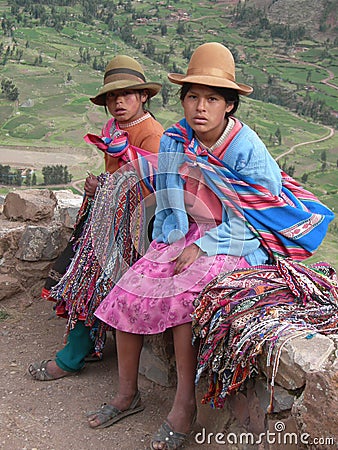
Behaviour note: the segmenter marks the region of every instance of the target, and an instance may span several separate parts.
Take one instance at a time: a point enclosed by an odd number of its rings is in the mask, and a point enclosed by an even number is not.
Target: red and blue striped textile
[[[200,169],[208,185],[216,194],[224,206],[230,208],[245,221],[247,225],[259,239],[272,258],[288,257],[299,261],[308,258],[318,249],[326,234],[329,224],[334,218],[333,212],[319,201],[312,193],[306,190],[293,178],[282,172],[282,190],[279,196],[275,196],[263,186],[255,184],[254,180],[241,174],[210,153],[206,157],[198,142],[193,136],[193,131],[184,119],[183,119],[164,133],[182,143],[187,161],[193,161]]]
[[[96,145],[97,148],[113,157],[118,158],[126,163],[132,164],[140,178],[150,192],[154,192],[156,179],[157,155],[129,144],[128,135],[126,131],[119,129],[115,119],[111,118],[107,123],[102,130],[102,136],[89,133],[84,136],[84,139],[87,143]]]

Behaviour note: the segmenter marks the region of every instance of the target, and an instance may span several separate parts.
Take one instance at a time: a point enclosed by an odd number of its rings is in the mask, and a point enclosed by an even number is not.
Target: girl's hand
[[[176,264],[174,272],[174,274],[178,274],[182,272],[189,266],[197,259],[202,255],[205,255],[205,251],[204,253],[196,244],[189,244],[191,245],[187,246],[176,260]]]
[[[96,176],[90,173],[86,179],[84,187],[85,192],[88,197],[94,197],[96,189],[98,184],[98,180]]]

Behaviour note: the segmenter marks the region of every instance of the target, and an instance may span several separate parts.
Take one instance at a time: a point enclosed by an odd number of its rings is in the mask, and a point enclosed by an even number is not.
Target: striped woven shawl
[[[186,160],[193,161],[200,169],[208,186],[215,192],[224,206],[231,209],[244,220],[253,233],[260,239],[262,245],[274,260],[277,257],[289,257],[296,260],[304,260],[313,254],[322,242],[326,234],[329,224],[334,218],[333,212],[324,205],[310,192],[306,190],[294,179],[282,172],[282,190],[279,196],[274,196],[267,188],[256,184],[254,180],[241,174],[210,153],[206,157],[198,142],[193,136],[193,131],[184,119],[166,131],[167,135],[178,141],[183,143]]]

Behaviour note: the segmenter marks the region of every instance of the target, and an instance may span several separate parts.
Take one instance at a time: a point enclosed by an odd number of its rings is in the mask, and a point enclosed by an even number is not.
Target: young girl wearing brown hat
[[[105,69],[104,84],[96,96],[90,99],[96,105],[103,106],[112,117],[103,128],[101,136],[89,134],[84,137],[86,141],[95,145],[104,152],[105,166],[106,173],[115,174],[109,190],[111,203],[110,218],[107,212],[101,218],[100,228],[109,227],[114,223],[113,233],[116,241],[120,238],[120,245],[124,245],[124,249],[120,251],[123,261],[118,261],[119,255],[107,262],[107,255],[99,258],[98,253],[103,246],[101,242],[89,242],[92,229],[97,229],[98,216],[92,212],[99,209],[98,204],[106,201],[103,188],[97,193],[99,183],[109,183],[108,177],[88,176],[85,182],[85,198],[78,217],[78,222],[67,248],[53,267],[42,294],[44,298],[56,301],[56,313],[67,318],[67,343],[56,355],[55,359],[32,363],[29,367],[29,372],[34,379],[41,381],[49,381],[76,373],[84,366],[86,357],[94,351],[94,355],[101,357],[107,326],[92,315],[103,297],[105,290],[111,287],[122,270],[120,266],[127,261],[134,262],[138,256],[133,244],[135,237],[129,234],[129,230],[122,231],[130,222],[130,218],[137,210],[138,204],[130,205],[130,192],[143,198],[147,197],[150,204],[148,195],[152,187],[141,180],[139,192],[136,188],[137,181],[127,193],[125,187],[128,164],[132,161],[152,159],[149,155],[157,153],[163,128],[145,108],[146,102],[160,91],[162,84],[146,81],[143,69],[135,59],[125,55],[118,55],[112,59]],[[108,264],[112,266],[112,260],[116,267],[107,275],[107,269],[100,267]],[[117,179],[120,184],[120,190],[117,189]],[[94,198],[96,192],[98,196]]]
[[[156,334],[172,327],[177,371],[177,390],[172,407],[163,423],[151,441],[151,449],[175,449],[181,447],[189,434],[196,416],[195,381],[197,350],[192,344],[191,324],[195,301],[199,294],[211,280],[222,272],[268,263],[271,256],[269,247],[248,222],[240,210],[261,208],[258,203],[249,204],[258,197],[251,196],[242,206],[240,199],[246,198],[243,192],[251,183],[275,203],[282,189],[282,178],[280,169],[254,131],[234,117],[239,101],[239,95],[248,95],[253,91],[250,87],[236,82],[234,60],[230,50],[218,43],[207,43],[198,47],[192,55],[186,74],[168,74],[169,80],[182,86],[180,96],[185,118],[167,130],[161,140],[156,183],[156,211],[152,243],[146,254],[129,269],[103,301],[94,315],[116,329],[119,376],[119,390],[110,403],[89,414],[89,425],[94,428],[106,427],[129,415],[142,410],[138,381],[138,365],[144,334]],[[288,250],[281,245],[281,252]]]

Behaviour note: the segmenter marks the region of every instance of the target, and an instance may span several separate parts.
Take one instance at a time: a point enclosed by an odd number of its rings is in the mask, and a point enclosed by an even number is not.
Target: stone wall
[[[46,277],[52,262],[66,245],[78,210],[81,203],[81,196],[72,194],[69,190],[58,191],[54,192],[46,189],[35,190],[20,190],[11,192],[2,200],[0,219],[0,300],[19,294],[22,301],[30,302],[35,298],[39,297],[43,283]]]
[[[274,410],[268,412],[270,397],[269,375],[271,368],[266,366],[266,353],[260,357],[260,373],[245,385],[244,389],[229,399],[222,410],[214,410],[208,405],[199,405],[198,418],[201,428],[195,439],[203,448],[246,449],[337,449],[337,410],[338,365],[337,360],[338,336],[325,336],[317,334],[311,337],[299,336],[284,343],[274,389]],[[69,191],[42,190],[15,190],[0,200],[1,209],[0,220],[0,301],[15,297],[27,303],[39,298],[42,286],[52,263],[65,246],[70,234],[82,197]],[[153,381],[165,386],[175,386],[175,362],[171,331],[169,330],[161,335],[146,338],[140,365],[140,372]],[[207,380],[203,377],[198,386],[199,399],[207,387]],[[335,437],[336,443],[330,442]]]

